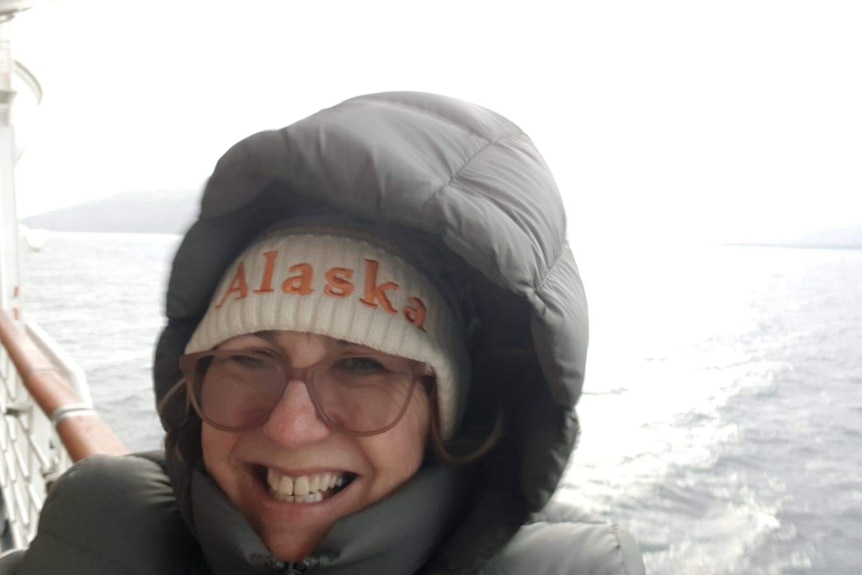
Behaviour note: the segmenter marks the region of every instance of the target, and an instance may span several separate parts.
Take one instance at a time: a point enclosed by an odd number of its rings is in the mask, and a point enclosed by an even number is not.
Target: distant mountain
[[[153,233],[184,233],[197,217],[199,208],[200,190],[159,190],[128,192],[25,218],[21,222],[31,228],[58,231],[106,232]],[[854,226],[821,230],[790,240],[754,242],[758,245],[796,247],[862,249],[862,221]]]
[[[730,242],[731,245],[741,245],[769,247],[810,248],[835,249],[862,249],[862,222],[846,227],[820,229],[794,237],[785,237],[778,239],[741,240]]]
[[[180,190],[159,190],[128,192],[102,199],[87,202],[25,218],[21,222],[29,227],[57,231],[99,232],[154,233],[184,233],[196,218],[199,210],[200,191]]]

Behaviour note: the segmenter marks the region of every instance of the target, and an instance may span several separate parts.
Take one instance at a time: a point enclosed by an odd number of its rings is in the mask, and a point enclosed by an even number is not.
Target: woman
[[[586,303],[577,269],[566,242],[562,202],[548,168],[528,138],[505,118],[477,106],[429,94],[391,93],[354,98],[283,129],[251,136],[226,152],[206,186],[200,218],[187,234],[175,258],[167,297],[167,321],[155,357],[155,388],[166,436],[166,454],[91,460],[77,466],[58,483],[45,506],[38,535],[14,572],[275,574],[280,573],[640,573],[644,569],[634,541],[623,529],[591,521],[551,499],[579,433],[575,407],[583,380],[587,338]]]

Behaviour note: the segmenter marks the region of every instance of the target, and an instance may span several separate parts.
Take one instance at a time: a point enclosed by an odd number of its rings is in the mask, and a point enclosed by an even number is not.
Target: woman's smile
[[[353,476],[340,472],[326,472],[292,477],[270,468],[267,472],[267,482],[272,497],[281,502],[294,503],[317,503],[329,498],[341,491],[345,485],[349,483]]]

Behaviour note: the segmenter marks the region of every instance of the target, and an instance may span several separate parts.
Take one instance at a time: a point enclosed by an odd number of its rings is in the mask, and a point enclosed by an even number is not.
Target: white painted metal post
[[[10,33],[12,14],[0,14],[0,307],[13,312],[17,304],[17,294],[20,276],[19,259],[19,233],[14,188],[14,170],[16,155],[14,132],[11,119],[12,104],[15,94],[12,88],[12,76],[14,64],[10,47]]]
[[[37,452],[44,446],[51,445],[52,429],[45,416],[36,409],[4,349],[0,355],[3,359],[0,377],[2,383],[0,403],[2,422],[0,427],[2,455],[0,464],[3,468],[2,479],[2,501],[5,518],[13,547],[24,547],[35,534],[39,508],[46,492],[43,468],[47,457]],[[15,95],[11,80],[15,69],[10,43],[12,21],[16,12],[26,8],[28,3],[14,0],[0,0],[0,309],[8,311],[15,323],[21,324],[21,315],[18,306],[20,275],[19,241],[20,235],[15,197],[15,164],[18,159],[12,120],[12,107]]]

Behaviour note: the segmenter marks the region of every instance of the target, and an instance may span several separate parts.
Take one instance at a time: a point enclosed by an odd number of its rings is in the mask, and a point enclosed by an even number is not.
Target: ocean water
[[[591,339],[586,388],[579,407],[584,432],[557,497],[626,526],[640,543],[649,573],[762,574],[862,574],[862,251],[789,249],[725,246],[690,249],[587,251],[578,255],[590,302]],[[51,233],[43,250],[25,255],[24,311],[75,356],[87,374],[96,407],[131,450],[156,449],[162,440],[149,379],[153,345],[162,325],[162,300],[170,259],[180,239],[174,236]]]
[[[164,297],[171,258],[179,243],[179,236],[147,234],[94,234],[54,232],[47,235],[45,246],[39,251],[25,253],[22,262],[22,306],[25,319],[35,321],[76,360],[86,373],[94,403],[101,415],[125,444],[134,451],[160,448],[163,433],[156,415],[151,373],[152,357],[156,340],[164,323]]]

